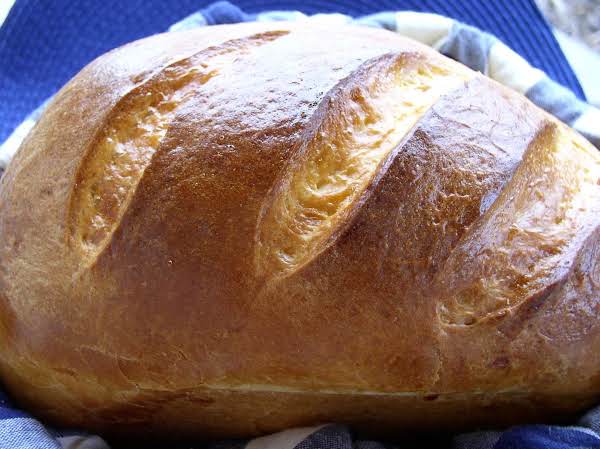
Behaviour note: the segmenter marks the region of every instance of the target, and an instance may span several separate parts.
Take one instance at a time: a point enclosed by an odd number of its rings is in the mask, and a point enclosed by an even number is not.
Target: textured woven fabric
[[[551,80],[544,72],[534,68],[494,36],[443,16],[403,11],[372,14],[354,19],[344,14],[322,14],[311,18],[298,11],[271,11],[259,13],[248,13],[228,3],[219,2],[197,12],[171,26],[172,31],[215,24],[257,20],[313,20],[339,22],[355,22],[362,25],[382,27],[414,38],[526,95],[536,103],[586,134],[590,140],[598,142],[597,117],[598,111],[577,99],[576,95]],[[416,447],[423,448],[490,449],[600,449],[600,406],[586,413],[574,426],[519,426],[504,430],[472,432],[451,437],[426,438],[392,443],[360,440],[345,426],[330,424],[308,428],[292,429],[248,441],[218,442],[208,446],[213,449],[384,449]],[[107,444],[101,437],[75,432],[51,431],[25,413],[12,406],[6,398],[0,395],[0,449],[109,449]],[[0,148],[0,171],[9,161],[23,138],[35,123],[45,105],[41,105],[26,119]]]

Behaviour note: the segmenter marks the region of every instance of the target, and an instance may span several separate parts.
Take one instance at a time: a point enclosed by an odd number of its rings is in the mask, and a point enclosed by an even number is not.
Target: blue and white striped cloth
[[[536,104],[576,129],[600,149],[600,111],[577,99],[573,93],[551,80],[542,72],[531,65],[496,38],[477,29],[438,15],[406,11],[386,12],[355,18],[339,14],[318,14],[311,17],[296,11],[271,11],[258,14],[247,14],[228,2],[218,2],[171,26],[170,31],[178,31],[203,26],[226,23],[287,20],[303,22],[350,23],[387,29],[415,39],[523,94]],[[435,448],[478,449],[600,449],[600,406],[590,411],[571,426],[531,425],[461,434],[438,444]],[[17,409],[0,392],[0,449],[109,449],[109,445],[100,437],[83,433],[50,430],[24,412]],[[406,445],[356,440],[348,427],[335,424],[327,424],[315,427],[291,429],[276,434],[247,441],[221,442],[207,447],[229,449],[383,449],[415,447],[413,442]],[[0,147],[0,174],[6,166],[44,109],[45,102],[29,116]]]

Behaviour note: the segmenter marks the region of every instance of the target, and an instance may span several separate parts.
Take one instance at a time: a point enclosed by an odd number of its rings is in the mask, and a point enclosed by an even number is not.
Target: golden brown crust
[[[475,424],[516,422],[574,413],[598,398],[600,388],[600,319],[599,291],[600,157],[587,142],[520,96],[412,41],[381,30],[307,27],[278,23],[229,26],[152,37],[113,51],[89,65],[59,93],[20,150],[0,183],[0,364],[2,379],[20,400],[41,416],[62,423],[117,433],[177,431],[180,436],[244,436],[288,427],[337,420],[380,431],[401,426],[457,428]]]

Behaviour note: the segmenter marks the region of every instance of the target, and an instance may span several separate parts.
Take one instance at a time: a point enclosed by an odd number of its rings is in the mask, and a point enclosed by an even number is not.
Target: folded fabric
[[[594,126],[600,122],[600,111],[579,100],[573,93],[553,81],[541,71],[532,67],[522,58],[496,38],[477,29],[439,15],[406,11],[381,13],[355,18],[340,14],[320,14],[309,16],[297,11],[272,11],[256,14],[247,14],[228,2],[218,2],[171,26],[170,30],[175,32],[201,26],[235,22],[291,20],[300,22],[315,21],[330,23],[347,23],[384,28],[418,40],[525,95],[532,101],[579,131],[600,148],[600,129]],[[531,425],[515,427],[501,431],[482,431],[457,435],[447,441],[430,446],[424,441],[419,447],[451,447],[461,449],[565,449],[600,448],[600,406],[590,411],[572,426]],[[108,444],[99,437],[82,433],[50,430],[25,413],[13,407],[4,395],[0,395],[0,449],[109,449]],[[413,443],[408,445],[356,440],[349,428],[334,423],[307,428],[296,428],[248,441],[220,442],[209,447],[224,449],[379,449],[414,447]],[[45,107],[45,102],[27,118],[0,147],[0,173],[5,168],[23,139],[34,125]]]

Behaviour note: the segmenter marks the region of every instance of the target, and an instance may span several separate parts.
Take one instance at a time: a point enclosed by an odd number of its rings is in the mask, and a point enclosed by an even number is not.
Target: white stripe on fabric
[[[27,135],[36,124],[37,117],[35,118],[28,118],[18,126],[4,143],[0,147],[0,169],[5,169],[12,158]]]
[[[487,76],[513,89],[524,95],[528,90],[546,76],[541,70],[533,68],[527,61],[500,41],[491,47],[489,54]]]
[[[421,13],[410,11],[401,11],[396,13],[396,32],[402,35],[416,40],[427,45],[437,49],[443,45],[451,30],[454,24],[454,20],[440,15],[428,13]]]
[[[101,438],[98,436],[69,436],[57,438],[61,445],[63,449],[110,449],[109,445]]]
[[[396,18],[394,12],[382,12],[369,15],[354,19],[353,23],[357,25],[374,27],[386,29],[393,32],[396,32]]]
[[[61,449],[59,444],[38,421],[31,418],[26,418],[20,417],[0,420],[0,449]]]
[[[593,50],[574,38],[554,28],[553,32],[559,44],[575,73],[584,91],[588,102],[600,108],[600,83],[598,79],[598,74],[600,74],[600,54]]]
[[[294,449],[297,445],[317,431],[328,425],[329,424],[322,424],[324,425],[309,427],[288,429],[281,432],[258,438],[249,441],[245,447],[245,449]]]
[[[596,138],[600,139],[600,110],[592,107],[588,107],[574,122],[571,126],[583,134],[592,134],[596,136]]]
[[[307,15],[299,11],[270,11],[268,12],[259,13],[256,17],[256,21],[261,22],[284,21],[296,21],[305,20],[309,17]]]
[[[327,25],[342,25],[346,24],[351,23],[353,19],[349,16],[338,13],[334,13],[328,14],[321,13],[310,16],[306,19],[312,23]]]
[[[208,25],[204,16],[201,12],[197,12],[188,16],[182,20],[170,26],[168,29],[169,32],[174,32],[183,31]]]

